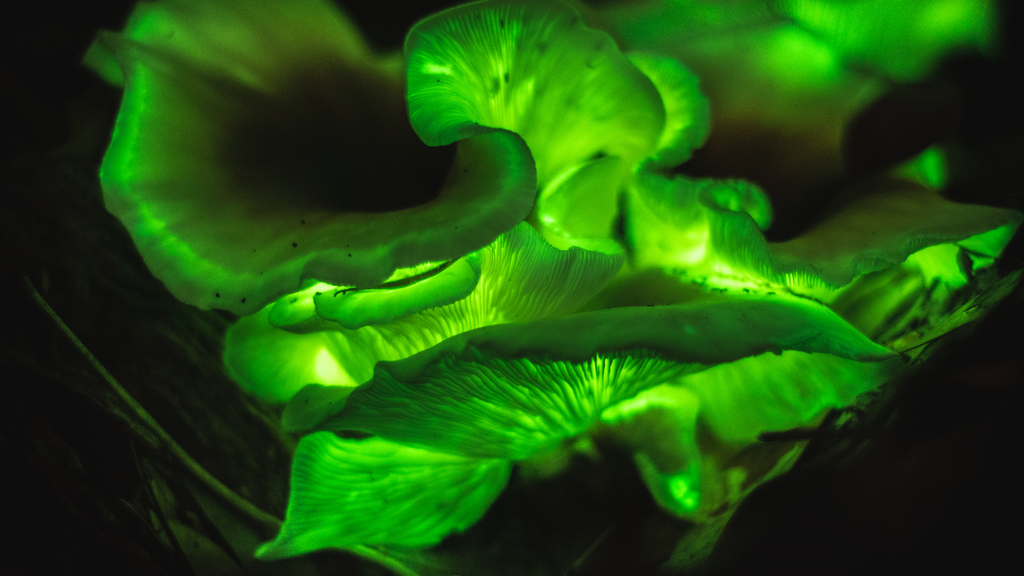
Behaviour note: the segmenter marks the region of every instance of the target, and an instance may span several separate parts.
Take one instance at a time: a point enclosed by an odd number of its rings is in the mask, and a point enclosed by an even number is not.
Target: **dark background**
[[[104,210],[96,174],[118,106],[118,91],[102,84],[78,63],[98,28],[119,29],[134,1],[8,2],[3,19],[0,148],[3,320],[0,348],[0,452],[7,487],[0,502],[4,530],[0,573],[234,574],[241,570],[224,551],[226,537],[191,492],[172,458],[150,445],[112,412],[113,401],[98,373],[30,297],[23,280],[27,278],[106,368],[205,469],[251,502],[280,518],[286,504],[288,465],[294,440],[278,430],[275,410],[243,396],[221,368],[222,334],[233,318],[224,313],[199,311],[176,301],[146,270],[122,226]],[[985,320],[955,331],[934,351],[932,362],[873,408],[862,434],[854,438],[820,440],[792,473],[763,487],[740,508],[705,568],[717,573],[890,572],[939,567],[978,571],[1021,572],[1019,472],[1012,472],[1021,453],[1022,299],[1019,289]],[[577,462],[564,476],[536,485],[515,479],[478,527],[445,543],[437,562],[454,562],[466,574],[654,574],[688,526],[658,513],[625,455],[610,452],[604,462]],[[953,141],[965,152],[949,193],[954,199],[1021,208],[1024,131],[1019,98],[1020,3],[1006,2],[1006,42],[998,61],[963,58],[949,62],[935,80],[959,91],[959,120],[925,139]],[[917,147],[930,124],[926,114],[918,129],[896,130],[921,106],[897,95],[860,122],[867,126],[849,153],[870,171]],[[445,3],[420,2],[413,4],[353,4],[347,8],[376,47],[398,47],[408,26]],[[341,553],[322,553],[303,567],[282,567],[278,573],[379,574],[381,569]],[[156,500],[187,537],[192,568],[161,539]],[[1010,248],[1002,269],[1019,268],[1024,260],[1019,237]],[[865,158],[881,141],[898,151],[885,158]],[[928,82],[906,90],[930,90]]]

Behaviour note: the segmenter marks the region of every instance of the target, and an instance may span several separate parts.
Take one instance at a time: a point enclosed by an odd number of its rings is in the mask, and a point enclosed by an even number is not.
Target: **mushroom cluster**
[[[374,54],[349,19],[327,0],[163,0],[139,4],[121,33],[101,32],[86,61],[125,91],[100,176],[107,208],[124,222],[150,269],[182,302],[241,315],[227,335],[225,362],[230,375],[253,396],[285,406],[283,425],[302,437],[293,464],[290,504],[282,531],[257,552],[265,560],[358,545],[430,546],[478,521],[505,486],[515,465],[543,474],[558,473],[574,452],[593,449],[593,438],[629,449],[655,500],[669,513],[701,522],[738,501],[755,483],[727,459],[764,432],[809,425],[890,379],[904,366],[883,332],[911,294],[950,295],[992,264],[1022,219],[1014,210],[952,203],[939,195],[941,153],[931,147],[907,162],[864,178],[803,232],[781,242],[764,236],[774,220],[770,193],[750,180],[689,177],[683,165],[708,138],[712,124],[735,136],[745,121],[784,125],[818,143],[794,154],[793,171],[826,180],[841,124],[893,82],[921,77],[949,48],[984,41],[984,27],[957,35],[924,24],[868,42],[837,21],[854,22],[872,32],[870,2],[666,2],[613,6],[598,14],[557,0],[488,0],[451,8],[419,22],[409,31],[402,55]]]

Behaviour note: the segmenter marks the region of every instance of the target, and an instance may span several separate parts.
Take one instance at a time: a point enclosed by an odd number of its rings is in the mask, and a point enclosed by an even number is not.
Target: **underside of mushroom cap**
[[[465,456],[521,460],[590,428],[604,409],[647,389],[711,367],[764,353],[789,350],[830,355],[858,362],[876,362],[894,357],[890,350],[873,343],[823,306],[804,301],[763,297],[672,306],[623,308],[583,313],[531,322],[488,327],[461,334],[401,361],[378,363],[372,379],[352,392],[317,428],[329,430],[357,430],[405,444]]]
[[[417,133],[429,144],[447,144],[488,127],[508,129],[522,136],[536,159],[540,186],[595,156],[621,156],[629,167],[654,151],[663,128],[666,113],[657,90],[649,79],[626,59],[608,34],[584,26],[578,10],[560,1],[483,1],[455,7],[420,21],[409,33],[406,44],[410,120]]]

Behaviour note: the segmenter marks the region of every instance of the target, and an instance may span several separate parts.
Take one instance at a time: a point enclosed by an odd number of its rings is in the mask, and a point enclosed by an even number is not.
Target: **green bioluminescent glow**
[[[764,298],[702,305],[608,310],[529,323],[495,326],[465,333],[403,360],[379,364],[371,380],[334,405],[334,414],[321,411],[319,429],[363,431],[393,445],[490,466],[497,461],[521,461],[543,453],[600,425],[606,434],[621,435],[627,444],[649,436],[648,426],[663,431],[666,418],[674,424],[675,435],[657,442],[641,442],[636,447],[643,474],[658,499],[677,514],[693,514],[702,506],[714,508],[721,502],[702,502],[699,493],[699,465],[693,462],[697,398],[702,404],[728,403],[738,392],[715,389],[690,378],[730,366],[730,362],[768,350],[789,350],[872,366],[894,355],[870,341],[822,306],[800,301]],[[293,554],[291,540],[302,541],[335,526],[350,505],[344,498],[333,506],[318,495],[335,489],[316,484],[293,488],[295,503],[277,540],[260,551],[269,557]],[[794,394],[778,394],[775,381],[765,380],[762,398],[776,398],[743,415],[746,425],[780,411],[794,413]],[[475,483],[446,487],[452,506],[478,511]],[[813,362],[800,366],[802,377],[828,390],[833,373],[829,362],[820,373]],[[420,526],[391,527],[390,541],[402,543],[420,533]],[[423,483],[391,476],[398,490],[414,493]],[[746,388],[743,378],[721,378],[727,388]],[[326,465],[319,463],[296,465],[305,483],[309,466]],[[345,546],[348,536],[336,534],[329,545]],[[429,537],[437,539],[453,526],[443,525]],[[864,377],[856,384],[865,388],[877,383]],[[750,327],[745,336],[738,336],[737,325]],[[816,412],[836,402],[824,399]],[[299,395],[294,401],[304,406],[308,399]],[[580,335],[572,340],[560,336],[567,333]],[[405,408],[410,402],[418,406],[414,412]],[[659,386],[667,380],[679,388]],[[802,422],[801,413],[788,420]],[[304,504],[315,497],[318,506]]]
[[[695,511],[699,505],[700,491],[695,478],[689,475],[681,475],[672,478],[669,484],[669,490],[674,500],[679,502],[682,508],[687,511]]]
[[[949,202],[938,193],[948,179],[943,150],[935,146],[890,171],[860,178],[804,232],[782,243],[766,239],[774,217],[769,186],[739,179],[692,178],[680,166],[719,129],[739,135],[765,130],[794,136],[808,155],[771,150],[816,183],[845,178],[839,151],[846,121],[895,81],[919,78],[953,49],[989,47],[992,31],[991,5],[981,0],[876,1],[656,0],[601,9],[610,33],[592,28],[576,8],[557,0],[489,0],[455,7],[424,19],[409,30],[402,58],[373,54],[349,20],[327,0],[161,0],[139,4],[122,33],[102,32],[85,59],[126,94],[100,175],[108,208],[124,222],[149,267],[181,300],[202,308],[223,308],[244,316],[227,331],[224,359],[229,375],[253,396],[284,406],[283,427],[299,435],[286,518],[279,535],[256,552],[267,561],[327,548],[431,546],[479,520],[505,486],[515,465],[543,474],[557,473],[572,453],[612,443],[630,452],[653,500],[668,513],[702,523],[735,505],[760,482],[791,465],[799,446],[755,471],[727,459],[753,446],[759,434],[810,425],[899,374],[904,361],[872,338],[893,329],[892,319],[926,299],[943,306],[967,293],[995,262],[1022,220],[1018,211]]]
[[[990,0],[863,0],[855,2],[840,0],[781,0],[773,3],[777,10],[834,47],[839,55],[852,63],[874,67],[883,73],[899,80],[916,80],[923,76],[944,56],[954,49],[990,50],[994,42],[996,5]]]
[[[415,130],[430,144],[444,144],[480,130],[482,126],[499,127],[521,134],[536,159],[538,181],[542,187],[551,179],[598,154],[623,158],[629,166],[653,153],[663,130],[665,110],[654,84],[619,51],[610,35],[584,26],[577,11],[560,2],[527,2],[472,3],[431,16],[413,27],[406,40],[409,116]]]
[[[225,349],[225,361],[230,374],[248,391],[269,401],[285,402],[308,383],[353,386],[370,379],[376,362],[404,358],[463,332],[484,326],[509,322],[522,322],[573,311],[592,297],[618,272],[624,261],[624,253],[607,254],[574,247],[564,250],[553,248],[527,223],[522,223],[471,258],[479,261],[479,278],[469,295],[452,303],[419,310],[415,299],[400,301],[404,314],[394,315],[390,322],[353,329],[317,314],[312,302],[302,307],[309,316],[294,315],[300,322],[281,328],[273,321],[282,301],[292,308],[305,301],[315,301],[316,286],[267,306],[257,314],[243,318],[228,331]],[[315,377],[312,360],[325,349],[340,368],[333,380],[320,380]],[[367,313],[380,314],[382,309],[374,306]],[[327,290],[322,295],[333,299],[333,291]],[[396,291],[403,292],[415,288],[415,284]],[[392,314],[396,308],[388,307],[384,310]]]
[[[1020,222],[1020,214],[1011,210],[953,203],[929,190],[902,180],[884,180],[873,183],[870,191],[831,214],[799,238],[779,243],[766,242],[762,232],[772,221],[767,198],[761,190],[743,181],[698,181],[681,177],[670,180],[651,174],[638,178],[630,192],[636,208],[630,213],[629,231],[639,261],[645,266],[684,267],[690,275],[708,278],[710,283],[729,281],[728,275],[739,275],[753,282],[765,282],[799,290],[825,286],[833,289],[848,285],[860,275],[895,266],[925,247],[960,241],[1002,227],[1014,228]]]
[[[913,180],[936,190],[944,188],[948,181],[948,169],[945,154],[939,146],[931,146],[894,171],[895,173]]]
[[[346,440],[329,433],[309,435],[301,441],[293,463],[292,493],[287,513],[288,521],[276,539],[257,550],[257,556],[264,559],[284,558],[329,547],[343,547],[361,544],[385,544],[407,547],[421,547],[436,544],[448,533],[466,528],[480,518],[507,483],[511,466],[507,461],[471,459],[401,446],[382,439]]]
[[[327,0],[248,2],[185,0],[140,4],[122,33],[101,33],[93,53],[109,52],[122,66],[125,92],[115,130],[100,172],[107,207],[125,223],[150,268],[178,298],[202,308],[224,308],[245,316],[296,290],[311,278],[335,285],[370,287],[384,283],[398,268],[457,258],[486,245],[525,217],[536,199],[534,159],[520,137],[500,129],[481,129],[459,141],[455,151],[424,146],[408,127],[401,65],[371,53],[349,21]]]

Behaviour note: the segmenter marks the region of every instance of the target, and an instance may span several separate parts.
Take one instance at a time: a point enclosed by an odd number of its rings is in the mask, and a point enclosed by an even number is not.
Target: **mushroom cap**
[[[527,216],[536,199],[535,162],[521,137],[501,129],[483,129],[448,149],[424,146],[408,124],[401,65],[370,53],[354,28],[332,4],[321,0],[247,2],[174,0],[139,5],[122,34],[102,33],[97,42],[121,64],[125,92],[112,140],[100,171],[107,208],[124,222],[151,271],[180,299],[201,308],[223,308],[242,315],[252,314],[274,300],[317,281],[363,288],[377,286],[401,268],[457,258],[483,247]]]

